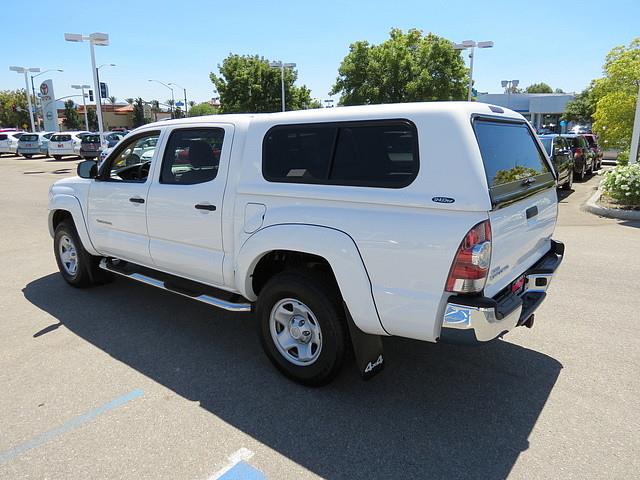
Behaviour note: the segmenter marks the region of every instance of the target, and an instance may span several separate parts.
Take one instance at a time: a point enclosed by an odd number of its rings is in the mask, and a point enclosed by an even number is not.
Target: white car
[[[95,161],[80,162],[77,177],[56,181],[49,193],[49,227],[61,276],[74,287],[94,286],[113,276],[122,276],[234,312],[254,312],[265,354],[282,373],[298,382],[316,386],[327,382],[337,375],[351,346],[362,376],[377,374],[384,365],[381,337],[394,335],[430,342],[482,343],[492,341],[517,327],[533,325],[533,313],[546,297],[548,286],[564,255],[564,245],[552,239],[557,215],[556,173],[529,123],[517,112],[477,102],[432,102],[321,109],[269,114],[209,116],[154,123],[138,128],[116,146],[98,171]]]
[[[64,156],[80,156],[81,138],[82,136],[91,133],[86,131],[68,131],[54,134],[50,137],[48,147],[48,154],[58,161]]]
[[[51,136],[53,136],[55,132],[38,132],[32,133],[28,132],[23,134],[18,141],[17,153],[28,159],[35,155],[43,155],[48,156],[48,143]]]
[[[14,155],[18,154],[17,153],[18,144],[20,137],[26,132],[16,131],[12,131],[8,132],[0,132],[0,155],[7,153]]]

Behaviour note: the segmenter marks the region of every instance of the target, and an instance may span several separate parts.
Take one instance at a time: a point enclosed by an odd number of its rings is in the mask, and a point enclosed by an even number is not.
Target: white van
[[[70,131],[66,132],[62,132],[52,135],[49,140],[48,147],[48,154],[58,161],[64,156],[80,156],[81,138],[82,136],[91,133],[87,131]]]
[[[56,181],[50,192],[49,227],[60,272],[69,284],[78,287],[100,284],[110,276],[123,276],[234,312],[253,311],[266,356],[287,376],[303,384],[324,384],[337,374],[351,345],[363,377],[372,375],[384,366],[381,337],[394,335],[430,342],[484,343],[493,340],[519,326],[533,326],[533,313],[544,299],[550,282],[563,257],[564,245],[552,239],[557,215],[556,173],[530,125],[519,113],[474,101],[364,106],[250,115],[215,115],[154,123],[138,128],[121,141],[98,168],[93,160],[78,165],[78,177]]]

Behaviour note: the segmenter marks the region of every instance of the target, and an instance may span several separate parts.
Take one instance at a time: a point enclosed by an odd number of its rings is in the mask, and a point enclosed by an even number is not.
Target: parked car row
[[[95,159],[99,157],[101,152],[115,146],[129,132],[111,132],[104,134],[102,142],[98,133],[83,131],[50,132],[1,131],[0,136],[0,155],[5,153],[13,155],[17,154],[29,159],[34,155],[40,155],[51,156],[58,160],[65,156],[79,156],[85,159]]]
[[[597,137],[593,134],[567,134],[563,135],[553,134],[546,134],[539,137],[558,174],[558,186],[564,189],[571,189],[574,178],[582,180],[601,168],[602,164],[603,153],[597,142]]]

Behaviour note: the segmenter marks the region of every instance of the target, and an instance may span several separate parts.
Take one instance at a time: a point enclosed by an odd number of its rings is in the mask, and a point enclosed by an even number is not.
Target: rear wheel
[[[75,227],[71,221],[66,220],[60,223],[56,228],[54,236],[54,252],[57,264],[61,274],[66,282],[74,287],[83,288],[96,284],[104,283],[110,279],[111,275],[107,272],[99,268],[98,264],[101,258],[90,255],[83,247],[78,235]]]
[[[260,339],[265,352],[271,361],[284,375],[301,384],[312,386],[318,386],[330,382],[339,372],[343,364],[345,353],[348,348],[348,336],[344,310],[342,306],[338,289],[332,277],[305,271],[290,271],[277,274],[268,282],[260,293],[257,304],[257,311]]]
[[[31,154],[22,154],[23,157],[27,159],[31,159],[33,155]]]
[[[53,158],[57,161],[61,160],[62,158],[62,156],[60,155],[53,155]]]

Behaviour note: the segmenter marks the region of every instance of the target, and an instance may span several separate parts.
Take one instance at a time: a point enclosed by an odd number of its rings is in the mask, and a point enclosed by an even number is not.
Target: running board
[[[165,281],[161,280],[136,272],[126,272],[110,265],[107,259],[103,258],[99,264],[100,268],[118,275],[158,288],[192,299],[199,301],[203,303],[229,311],[236,312],[251,312],[251,303],[235,303],[208,295],[188,292],[188,291],[167,286]]]

